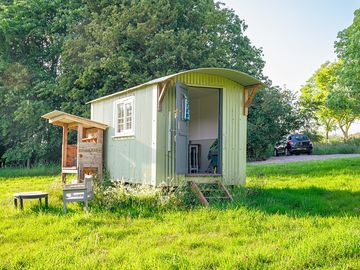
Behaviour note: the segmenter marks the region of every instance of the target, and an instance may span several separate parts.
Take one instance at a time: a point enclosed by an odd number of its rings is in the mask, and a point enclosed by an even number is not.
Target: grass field
[[[92,269],[96,268],[141,269],[331,269],[360,269],[360,158],[266,165],[248,165],[248,182],[246,188],[234,188],[235,204],[215,206],[207,209],[198,207],[191,210],[172,210],[156,212],[146,217],[131,217],[123,212],[98,211],[94,206],[88,215],[82,211],[81,205],[72,203],[70,212],[66,215],[62,213],[60,176],[0,177],[0,269]],[[24,190],[41,190],[48,191],[50,195],[50,206],[48,210],[38,206],[36,202],[25,201],[25,212],[15,211],[12,206],[12,193]]]

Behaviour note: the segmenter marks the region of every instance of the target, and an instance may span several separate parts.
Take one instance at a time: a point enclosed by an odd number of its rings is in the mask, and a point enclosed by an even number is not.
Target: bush
[[[180,187],[176,189],[161,187],[157,188],[141,185],[132,185],[117,181],[112,181],[111,185],[98,187],[96,188],[94,204],[94,209],[100,211],[105,210],[132,217],[149,217],[159,213],[173,209],[177,209],[188,208],[187,198],[189,196],[189,190]]]
[[[336,141],[329,143],[324,143],[314,144],[314,149],[313,153],[316,154],[320,155],[331,154],[360,154],[360,139],[355,138],[346,142],[342,142]]]
[[[247,156],[248,160],[260,160],[265,159],[272,155],[274,146],[283,136],[288,134],[293,131],[298,130],[303,126],[304,118],[297,105],[295,95],[288,90],[277,87],[270,87],[262,90],[257,93],[249,110],[248,121],[247,146]]]

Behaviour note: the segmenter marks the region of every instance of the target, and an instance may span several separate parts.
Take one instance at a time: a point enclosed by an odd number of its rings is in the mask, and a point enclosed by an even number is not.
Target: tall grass
[[[318,143],[314,145],[314,149],[313,153],[318,155],[333,154],[360,154],[360,139],[358,138],[354,138],[345,142],[343,141],[338,140],[334,140],[329,143]]]
[[[39,176],[45,176],[58,175],[60,172],[60,166],[57,164],[50,164],[48,165],[38,165],[30,168],[22,167],[18,167],[0,168],[0,177],[8,178],[10,177]]]

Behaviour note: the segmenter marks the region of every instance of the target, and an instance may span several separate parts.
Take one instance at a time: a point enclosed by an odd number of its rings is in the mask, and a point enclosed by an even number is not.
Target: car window
[[[297,134],[299,135],[293,135],[294,139],[301,141],[308,140],[308,137],[307,136],[302,134]]]

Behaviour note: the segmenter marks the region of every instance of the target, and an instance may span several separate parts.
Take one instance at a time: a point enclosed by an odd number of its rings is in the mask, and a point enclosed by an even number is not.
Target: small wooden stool
[[[14,196],[14,205],[16,209],[18,204],[17,201],[19,198],[20,202],[20,209],[23,210],[23,200],[28,199],[39,199],[40,205],[42,202],[42,198],[45,198],[45,206],[48,207],[48,193],[42,192],[24,192],[20,193],[15,193]]]

